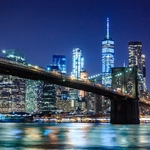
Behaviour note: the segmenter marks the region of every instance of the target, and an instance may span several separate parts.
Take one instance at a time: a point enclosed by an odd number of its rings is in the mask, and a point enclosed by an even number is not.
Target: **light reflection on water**
[[[38,123],[0,123],[0,150],[39,150],[62,149],[66,150],[69,149],[78,149],[76,150],[85,149],[124,149],[139,149],[143,150],[143,148],[150,149],[149,142],[150,144],[150,127],[149,129],[150,124],[130,125],[122,125],[102,124],[96,123],[98,124],[90,123],[57,123],[59,124],[51,123],[42,123],[44,124]]]

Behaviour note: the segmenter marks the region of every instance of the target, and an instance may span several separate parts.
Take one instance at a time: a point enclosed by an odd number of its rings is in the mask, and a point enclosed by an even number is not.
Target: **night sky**
[[[89,75],[90,76],[101,72],[102,63],[101,62],[102,41],[106,36],[106,20],[109,16],[110,24],[110,35],[115,43],[115,67],[123,66],[124,60],[127,66],[128,64],[128,41],[141,41],[143,45],[143,52],[146,56],[147,84],[148,89],[150,90],[150,18],[150,0],[0,0],[0,50],[5,49],[12,49],[10,48],[18,49],[24,53],[25,53],[27,62],[36,65],[44,67],[47,65],[52,63],[52,55],[58,54],[67,56],[67,70],[69,75],[72,67],[72,49],[76,47],[82,48],[83,56],[85,60],[85,68]]]

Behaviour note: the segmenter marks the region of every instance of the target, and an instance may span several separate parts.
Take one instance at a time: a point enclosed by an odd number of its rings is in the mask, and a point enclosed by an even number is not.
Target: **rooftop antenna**
[[[109,18],[107,18],[107,33],[106,38],[109,39]]]

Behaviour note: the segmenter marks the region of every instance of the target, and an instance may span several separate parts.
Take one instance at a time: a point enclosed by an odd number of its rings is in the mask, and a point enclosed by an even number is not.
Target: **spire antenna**
[[[107,33],[106,38],[109,39],[109,18],[107,18]]]

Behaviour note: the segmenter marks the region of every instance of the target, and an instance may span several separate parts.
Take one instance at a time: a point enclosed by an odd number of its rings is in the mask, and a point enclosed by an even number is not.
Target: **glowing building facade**
[[[0,113],[17,112],[25,112],[25,96],[26,84],[26,80],[22,78],[20,78],[16,76],[1,74],[0,75]],[[25,58],[24,54],[15,49],[9,49],[7,50],[2,50],[2,54],[3,54],[9,59],[15,61],[19,63],[25,63]]]
[[[129,63],[129,67],[137,66],[138,70],[138,90],[141,91],[139,94],[144,91],[146,90],[146,73],[145,60],[145,56],[146,55],[142,54],[142,42],[138,41],[130,41],[132,42],[128,42],[128,51],[129,55],[128,59]]]
[[[66,62],[67,64],[66,60],[67,62],[66,57],[65,55],[53,55],[53,66],[58,66],[58,71],[65,74],[67,73],[67,67]]]
[[[80,48],[73,48],[72,55],[73,53],[72,64],[72,70],[71,75],[72,77],[77,79],[81,78],[81,72],[85,71],[84,70],[84,57],[82,55],[82,49]],[[79,106],[80,96],[80,91],[76,89],[70,89],[70,93],[71,105],[74,109],[75,110],[77,110]]]
[[[62,99],[63,100],[67,100],[69,98],[67,93],[68,91],[61,90],[60,98],[59,95],[57,98],[57,85],[45,83],[45,87],[43,89],[43,107],[42,112],[44,113],[48,113],[48,111],[52,111],[53,110],[57,107],[57,108],[61,108],[61,103],[63,103]],[[49,71],[55,71],[60,73],[65,74],[67,73],[66,56],[64,55],[53,55],[53,63],[52,65],[48,65],[46,69]]]
[[[53,110],[55,109],[56,103],[56,88],[54,84],[44,83],[43,90],[42,102],[43,102],[42,112],[44,113],[48,113]]]
[[[25,104],[26,112],[31,113],[41,113],[42,111],[43,103],[42,99],[43,91],[43,85],[44,83],[40,81],[30,80],[31,79],[26,79],[26,91]]]
[[[31,113],[36,112],[40,112],[42,105],[43,105],[42,100],[43,84],[42,82],[26,79],[15,76],[9,75],[2,75],[1,73],[0,78],[0,112],[4,113],[11,112],[26,112]],[[25,63],[25,56],[23,53],[16,49],[8,49],[6,50],[2,50],[2,54],[3,54],[9,59],[15,61],[19,63]]]
[[[102,83],[104,86],[111,87],[112,78],[111,75],[111,68],[114,67],[114,41],[113,41],[111,37],[110,39],[109,32],[109,18],[107,18],[107,32],[106,37],[102,42],[102,75],[103,73],[102,78]]]
[[[75,78],[80,78],[80,72],[84,70],[84,59],[82,55],[82,50],[79,48],[74,48],[73,51],[73,58],[72,71],[71,76]]]

